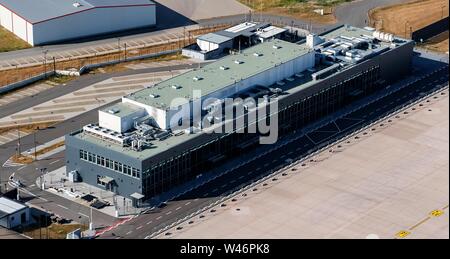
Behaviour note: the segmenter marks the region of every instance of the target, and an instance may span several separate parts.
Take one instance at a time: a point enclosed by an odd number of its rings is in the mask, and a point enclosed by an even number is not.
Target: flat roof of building
[[[149,0],[37,0],[0,0],[0,5],[6,8],[30,23],[37,23],[73,14],[96,8],[105,8],[138,6],[153,5],[155,4]]]
[[[101,109],[101,111],[112,114],[115,116],[120,117],[125,117],[130,115],[134,113],[139,110],[143,110],[143,108],[139,107],[129,103],[124,103],[120,102],[112,106],[106,107],[108,108]]]
[[[207,33],[209,34],[202,35],[197,38],[197,39],[213,43],[217,44],[221,44],[228,41],[232,40],[232,38],[214,33]]]
[[[4,216],[9,215],[16,212],[26,208],[26,206],[22,204],[12,200],[8,199],[4,197],[0,197],[0,218]]]
[[[273,26],[270,26],[268,27],[256,32],[256,36],[257,35],[262,38],[267,39],[275,36],[288,30],[286,29]]]
[[[126,96],[126,98],[154,107],[165,110],[171,107],[176,107],[192,100],[192,96],[193,90],[200,90],[202,96],[205,96],[240,81],[245,78],[264,72],[277,65],[287,62],[311,51],[306,45],[300,45],[279,40],[272,40],[274,41],[262,43],[247,49],[238,55],[231,55],[221,59],[202,68],[185,73],[151,87]],[[174,100],[178,97],[184,99]]]

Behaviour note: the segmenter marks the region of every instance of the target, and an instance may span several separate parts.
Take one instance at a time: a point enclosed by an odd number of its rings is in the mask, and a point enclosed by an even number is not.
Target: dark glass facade
[[[189,180],[194,178],[198,175],[212,169],[218,163],[225,159],[229,159],[238,156],[244,151],[258,146],[259,138],[257,134],[239,133],[219,135],[214,139],[207,143],[189,150],[182,154],[161,162],[143,171],[142,179],[143,183],[143,194],[149,198],[162,193]],[[374,91],[378,85],[377,83],[380,78],[380,66],[373,66],[345,80],[332,85],[312,95],[294,102],[284,107],[279,107],[279,137],[298,129],[343,107],[356,99],[366,95]]]

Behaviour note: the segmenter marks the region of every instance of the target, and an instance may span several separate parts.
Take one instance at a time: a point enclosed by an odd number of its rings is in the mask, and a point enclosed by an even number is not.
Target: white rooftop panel
[[[243,31],[252,27],[256,26],[258,24],[247,22],[235,26],[225,30],[226,32],[237,33]]]
[[[273,26],[269,26],[269,27],[263,29],[255,33],[258,35],[258,36],[265,39],[273,37],[276,35],[277,35],[286,31],[286,29],[281,28]]]
[[[26,208],[26,206],[22,204],[8,199],[3,197],[0,197],[0,212],[6,213],[7,214],[11,214],[20,210],[24,208]]]

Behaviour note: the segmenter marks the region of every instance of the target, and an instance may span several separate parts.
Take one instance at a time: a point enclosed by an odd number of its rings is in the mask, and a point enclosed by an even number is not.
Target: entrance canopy
[[[104,184],[107,185],[113,182],[114,180],[115,179],[107,176],[102,176],[104,177],[99,178],[99,181]]]
[[[145,196],[139,193],[136,192],[130,195],[130,196],[135,199],[138,200],[140,200],[144,198]]]

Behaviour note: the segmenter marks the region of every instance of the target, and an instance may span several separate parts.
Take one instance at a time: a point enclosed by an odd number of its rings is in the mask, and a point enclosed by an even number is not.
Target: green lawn
[[[0,52],[4,52],[22,49],[30,48],[31,46],[26,42],[19,38],[9,31],[2,27],[0,27]]]

